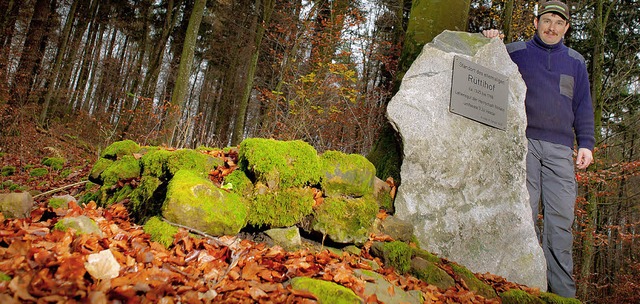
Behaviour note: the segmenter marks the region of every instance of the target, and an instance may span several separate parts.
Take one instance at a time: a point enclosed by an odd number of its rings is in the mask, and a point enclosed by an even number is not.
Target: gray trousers
[[[575,297],[576,289],[573,273],[572,247],[573,243],[572,226],[574,219],[574,209],[576,197],[576,187],[574,171],[573,153],[572,149],[566,146],[529,138],[528,143],[528,152],[526,161],[527,167],[527,184],[536,232],[543,249],[547,264],[547,278],[549,291],[564,297]],[[542,211],[543,219],[542,232],[537,224],[539,211]]]

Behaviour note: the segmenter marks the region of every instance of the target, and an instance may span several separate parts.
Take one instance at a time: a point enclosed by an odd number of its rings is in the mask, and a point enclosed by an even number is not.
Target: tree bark
[[[41,49],[46,38],[47,28],[47,23],[50,13],[50,0],[37,0],[34,7],[34,11],[29,26],[17,69],[11,87],[12,98],[9,102],[10,105],[17,106],[23,105],[27,103],[37,71],[45,53]]]
[[[53,70],[49,77],[48,82],[49,86],[44,99],[39,121],[42,126],[48,118],[48,112],[52,97],[57,88],[56,84],[58,81],[58,75],[61,69],[63,59],[66,52],[72,26],[75,20],[75,14],[80,0],[74,0],[71,7],[61,35],[61,40],[59,44],[55,61],[53,65]]]
[[[252,58],[246,74],[246,81],[242,98],[238,106],[231,143],[232,146],[238,145],[243,140],[247,109],[253,86],[253,79],[254,79],[262,42],[266,27],[267,27],[270,21],[274,6],[276,0],[256,0],[256,7],[262,7],[262,11],[258,19],[257,30],[254,41],[254,48]]]
[[[192,12],[190,16],[184,43],[181,55],[179,68],[174,89],[171,100],[171,106],[176,109],[169,109],[170,113],[167,117],[167,122],[164,127],[167,135],[166,142],[170,147],[175,140],[174,135],[182,112],[186,103],[185,99],[188,95],[189,79],[193,62],[194,53],[199,30],[206,4],[206,0],[196,0]]]

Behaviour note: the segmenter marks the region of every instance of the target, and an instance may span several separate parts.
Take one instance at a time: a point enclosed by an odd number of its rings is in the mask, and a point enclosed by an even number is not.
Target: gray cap
[[[538,16],[540,16],[546,13],[552,12],[557,14],[563,17],[564,19],[569,20],[570,18],[570,14],[568,6],[564,3],[560,1],[546,1],[542,3],[541,2],[538,14]]]

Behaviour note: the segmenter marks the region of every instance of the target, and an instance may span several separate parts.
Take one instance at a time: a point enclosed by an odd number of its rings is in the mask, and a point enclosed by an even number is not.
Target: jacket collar
[[[551,45],[547,44],[539,37],[537,32],[532,40],[534,45],[538,46],[537,47],[545,49],[545,50],[556,51],[561,49],[564,48],[564,38],[563,38],[556,44]]]

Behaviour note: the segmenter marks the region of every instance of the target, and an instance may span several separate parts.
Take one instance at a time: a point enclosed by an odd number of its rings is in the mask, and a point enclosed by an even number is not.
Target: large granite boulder
[[[400,89],[388,106],[388,117],[401,136],[404,147],[404,159],[401,169],[402,184],[398,190],[395,205],[397,217],[413,222],[416,235],[422,247],[441,256],[465,265],[474,272],[489,272],[500,275],[512,281],[546,290],[545,260],[534,231],[525,180],[525,160],[527,145],[525,134],[526,120],[524,101],[526,88],[515,64],[511,61],[503,43],[497,39],[490,40],[478,34],[445,31],[425,47],[404,77]],[[456,55],[507,76],[509,84],[506,130],[494,128],[450,112],[450,104],[453,62]]]

